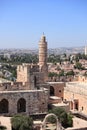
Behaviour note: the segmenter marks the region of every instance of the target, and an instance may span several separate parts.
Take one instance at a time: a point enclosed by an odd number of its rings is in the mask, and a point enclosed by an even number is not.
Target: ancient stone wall
[[[50,87],[50,91],[52,86],[54,90],[54,96],[60,97],[63,98],[64,96],[64,91],[65,83],[63,82],[48,82]]]
[[[8,112],[2,113],[2,109],[0,107],[0,114],[3,115],[3,114],[6,115],[13,115],[19,113],[18,111],[18,107],[24,107],[20,105],[23,104],[24,106],[24,103],[20,103],[18,106],[18,102],[20,99],[24,100],[26,105],[25,106],[25,111],[19,112],[25,114],[30,115],[38,113],[43,113],[47,112],[48,106],[48,91],[46,90],[47,91],[43,90],[29,90],[31,91],[27,90],[23,90],[25,91],[6,91],[2,92],[1,90],[0,95],[0,105],[2,100],[3,101],[4,98],[8,103],[8,106],[5,106],[5,104],[1,106],[4,107],[2,106],[8,107]]]
[[[22,64],[24,65],[21,65],[17,66],[17,82],[30,82],[29,80],[30,78],[30,74],[29,76],[30,72],[30,65]]]
[[[9,83],[0,83],[0,91],[8,91],[21,90],[29,90],[30,88],[29,83],[25,82],[27,83],[19,82],[11,82]]]
[[[85,115],[87,112],[87,89],[86,85],[81,83],[82,84],[76,83],[78,84],[72,83],[67,83],[65,88],[64,89],[64,99],[68,100],[73,102],[74,100],[78,100],[78,111],[83,112]]]
[[[23,83],[27,82],[29,87],[29,89],[36,89],[36,85],[37,87],[39,83],[40,84],[44,82],[44,74],[41,72],[39,72],[39,66],[37,65],[23,64],[21,66],[20,64],[17,68],[17,82],[23,82]]]

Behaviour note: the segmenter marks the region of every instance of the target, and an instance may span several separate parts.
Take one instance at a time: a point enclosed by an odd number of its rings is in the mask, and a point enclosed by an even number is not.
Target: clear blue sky
[[[48,43],[49,48],[66,47],[78,46],[82,46],[87,45],[87,0],[0,0],[0,48],[38,48],[38,42],[43,32],[45,33]]]

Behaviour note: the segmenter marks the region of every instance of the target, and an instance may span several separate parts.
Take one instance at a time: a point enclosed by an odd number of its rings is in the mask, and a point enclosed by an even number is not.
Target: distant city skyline
[[[38,48],[38,43],[42,34],[44,33],[47,39],[46,39],[48,43],[48,48],[68,47],[87,46],[87,0],[0,0],[0,48]]]

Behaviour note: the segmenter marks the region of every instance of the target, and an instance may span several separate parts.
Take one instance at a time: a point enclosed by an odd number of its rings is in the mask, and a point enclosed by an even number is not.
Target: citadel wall
[[[39,72],[39,66],[35,64],[36,65],[32,64],[28,64],[24,63],[22,65],[18,65],[17,68],[17,82],[29,82],[30,84],[30,77],[33,72]]]
[[[48,90],[36,90],[38,91],[34,90],[24,90],[22,91],[3,91],[5,92],[0,91],[0,115],[13,115],[21,112],[21,113],[29,115],[39,113],[43,113],[47,112],[48,106]],[[25,103],[25,105],[25,110],[24,110],[21,108],[19,108],[23,110],[19,112],[19,110],[18,112],[19,107],[23,107],[24,106]],[[2,109],[4,105],[6,109],[7,106],[8,113],[7,111],[1,112],[3,111]],[[18,105],[18,101],[21,99],[25,101],[26,102],[24,103],[20,102]],[[5,102],[2,100],[6,100],[7,104],[6,106]],[[1,102],[3,101],[4,103]],[[21,106],[22,104],[23,106]]]
[[[73,103],[73,109],[71,105],[71,108],[73,110],[78,109],[79,112],[83,112],[85,115],[87,112],[87,88],[86,84],[77,82],[78,83],[71,82],[73,83],[66,83],[66,87],[64,89],[64,99],[65,99]]]
[[[43,72],[39,72],[39,66],[37,65],[25,64],[21,64],[23,65],[19,65],[17,68],[17,82],[21,82],[26,83],[27,82],[29,86],[28,90],[29,89],[36,89],[39,85],[40,84],[44,83],[44,76]]]
[[[11,91],[18,90],[16,91],[21,90],[29,90],[29,86],[30,87],[28,83],[26,82],[27,83],[19,82],[12,82],[8,83],[0,83],[0,91]]]
[[[50,91],[50,96],[51,94],[51,89],[52,91],[53,93],[54,91],[53,95],[59,97],[63,99],[64,95],[64,91],[65,83],[63,82],[48,82],[50,89],[49,87]]]
[[[45,40],[45,36],[42,36],[41,41],[40,39],[39,54],[39,65],[29,64],[24,63],[24,64],[18,66],[17,69],[17,82],[5,83],[1,83],[0,86],[0,114],[9,115],[13,115],[21,112],[22,113],[29,115],[30,114],[42,113],[47,112],[48,108],[48,101],[49,93],[49,89],[46,90],[46,87],[47,89],[49,85],[45,82],[47,80],[48,74],[47,57],[47,43]]]

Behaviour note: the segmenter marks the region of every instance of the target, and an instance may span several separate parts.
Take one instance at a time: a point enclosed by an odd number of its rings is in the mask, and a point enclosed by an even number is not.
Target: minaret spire
[[[48,72],[47,61],[47,45],[46,38],[44,34],[44,33],[43,31],[43,35],[42,35],[40,40],[39,43],[39,65],[40,71],[44,73],[45,77],[45,80],[48,76]]]

